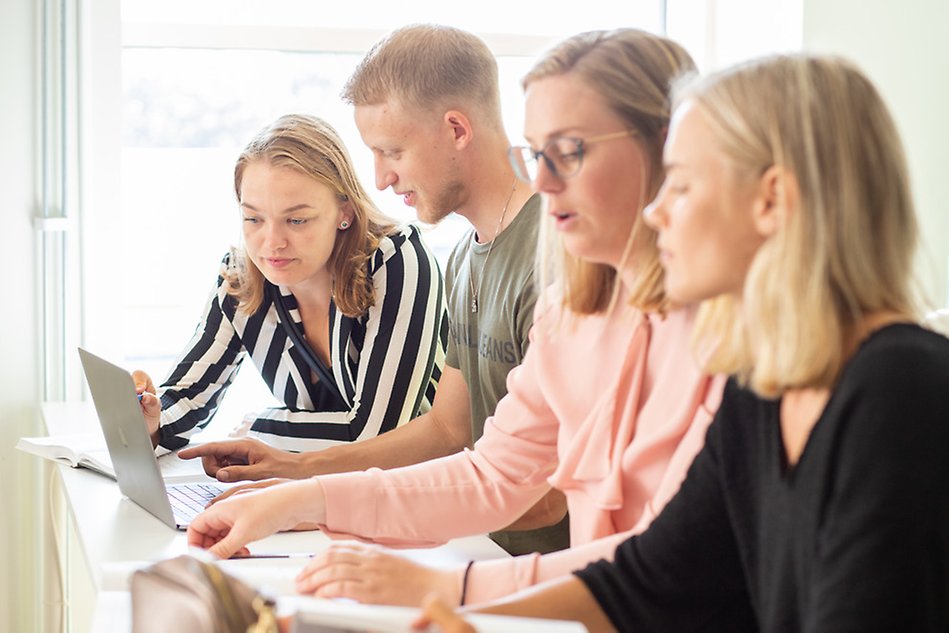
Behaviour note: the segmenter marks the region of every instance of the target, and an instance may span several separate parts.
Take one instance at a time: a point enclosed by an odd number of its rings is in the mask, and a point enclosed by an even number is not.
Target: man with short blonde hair
[[[315,452],[291,454],[245,439],[188,449],[190,456],[203,455],[207,472],[227,481],[273,477],[301,477],[378,468],[392,469],[456,453],[481,437],[486,420],[507,392],[506,375],[526,354],[536,298],[534,269],[541,200],[515,176],[506,154],[510,144],[505,132],[500,111],[497,62],[487,45],[473,34],[446,26],[412,25],[389,34],[369,51],[344,88],[343,99],[355,106],[355,121],[364,142],[373,151],[376,188],[390,188],[427,223],[436,223],[454,212],[466,218],[473,227],[453,249],[445,273],[450,329],[446,359],[431,410],[400,427],[371,439]],[[491,534],[492,538],[512,554],[556,551],[570,546],[565,497],[553,489],[506,531]]]
[[[435,223],[454,213],[464,216],[474,227],[454,248],[445,271],[451,331],[445,367],[432,411],[405,426],[422,430],[426,417],[432,430],[440,429],[457,438],[463,433],[477,441],[500,399],[506,394],[506,374],[524,359],[536,296],[533,272],[541,203],[526,184],[517,180],[507,158],[509,143],[502,121],[496,58],[484,42],[472,34],[455,28],[433,25],[412,25],[390,33],[370,50],[344,87],[342,98],[354,106],[357,128],[374,155],[375,183],[380,190],[390,188],[426,222]],[[570,545],[563,493],[552,491],[513,526],[519,529],[491,534],[495,540],[513,554],[556,551]],[[399,430],[372,440],[378,450],[394,440]],[[468,412],[460,406],[462,388],[469,402]]]

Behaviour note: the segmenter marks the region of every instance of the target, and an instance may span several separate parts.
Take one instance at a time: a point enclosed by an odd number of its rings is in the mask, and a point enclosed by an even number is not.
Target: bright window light
[[[328,120],[343,136],[364,185],[384,212],[405,222],[416,218],[391,191],[377,192],[373,184],[372,157],[359,138],[350,108],[338,98],[343,84],[370,45],[390,30],[416,21],[448,24],[480,34],[498,56],[505,127],[512,142],[521,142],[523,108],[520,81],[538,53],[565,37],[586,30],[629,26],[669,35],[686,46],[704,69],[771,50],[793,48],[800,39],[800,0],[650,0],[623,3],[617,8],[614,0],[592,0],[539,10],[536,4],[487,1],[463,12],[447,2],[372,0],[327,5],[309,0],[167,0],[160,2],[121,0],[122,148],[120,166],[120,226],[115,235],[101,227],[109,252],[85,252],[84,258],[115,257],[128,264],[109,270],[110,278],[90,280],[108,290],[92,293],[113,303],[106,308],[118,314],[119,331],[106,332],[124,356],[115,360],[147,371],[159,381],[191,335],[215,281],[220,259],[241,235],[233,187],[233,165],[240,150],[264,125],[289,112],[311,113]],[[241,371],[218,416],[238,421],[245,411],[269,405],[270,396],[255,370]],[[425,238],[443,265],[451,249],[469,226],[463,218],[450,217],[437,227],[426,229]],[[766,40],[750,37],[765,32]]]

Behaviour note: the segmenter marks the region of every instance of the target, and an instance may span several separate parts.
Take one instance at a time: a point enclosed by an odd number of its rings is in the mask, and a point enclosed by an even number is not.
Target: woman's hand
[[[203,548],[219,558],[228,558],[236,554],[247,555],[247,544],[283,530],[288,530],[304,523],[320,524],[325,520],[324,495],[317,479],[281,483],[261,490],[247,491],[211,505],[194,519],[190,525],[187,533],[189,545]]]
[[[153,448],[158,445],[161,407],[160,399],[156,395],[156,391],[151,378],[144,372],[140,370],[135,370],[132,374],[133,380],[135,384],[136,392],[139,396],[141,409],[145,418],[147,428],[152,441]]]
[[[413,629],[421,631],[429,630],[431,625],[435,625],[443,633],[476,633],[476,629],[450,607],[437,595],[431,595],[426,598],[422,605],[422,614],[412,625]]]
[[[401,556],[388,553],[380,547],[355,544],[336,544],[315,556],[304,568],[296,578],[296,589],[299,593],[312,595],[322,598],[349,598],[363,603],[411,606],[418,605],[427,595],[436,595],[451,604],[459,604],[463,568],[456,570],[441,570],[416,564]]]
[[[234,486],[227,489],[219,495],[208,502],[207,507],[219,502],[223,501],[235,495],[265,489],[276,485],[293,481],[292,479],[274,478],[251,483]]]
[[[256,482],[234,486],[229,488],[216,497],[209,501],[206,508],[220,501],[227,499],[236,494],[241,494],[264,489],[279,484],[295,481],[291,479],[275,478]],[[288,531],[310,531],[319,529],[319,525],[314,522],[304,522],[296,525],[291,528],[287,528]]]

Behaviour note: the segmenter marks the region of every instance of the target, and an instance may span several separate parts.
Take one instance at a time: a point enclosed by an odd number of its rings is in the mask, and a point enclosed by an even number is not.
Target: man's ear
[[[759,179],[755,201],[753,207],[753,222],[758,233],[765,238],[770,237],[779,231],[786,223],[791,215],[797,208],[799,200],[799,190],[796,178],[792,172],[785,167],[774,165],[766,170]]]
[[[451,130],[452,140],[457,149],[461,149],[471,142],[473,135],[473,130],[469,118],[462,112],[455,110],[448,110],[443,117],[443,121],[447,127]]]

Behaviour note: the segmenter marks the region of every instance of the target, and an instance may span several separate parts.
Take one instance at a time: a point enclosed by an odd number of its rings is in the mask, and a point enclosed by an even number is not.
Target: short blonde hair
[[[629,175],[643,180],[643,199],[629,212],[637,214],[626,250],[634,243],[638,251],[632,255],[637,265],[636,285],[632,290],[631,303],[644,311],[657,311],[666,308],[662,269],[659,262],[655,231],[646,226],[640,212],[655,195],[663,180],[662,151],[671,113],[670,92],[674,80],[682,74],[694,72],[694,62],[684,48],[668,39],[637,29],[618,29],[609,31],[590,31],[568,38],[543,55],[522,81],[525,91],[533,81],[552,76],[574,74],[602,96],[609,107],[623,119],[646,154],[648,173]],[[617,272],[609,265],[593,263],[575,257],[566,251],[559,237],[544,223],[542,230],[540,257],[541,285],[546,286],[551,276],[563,285],[563,304],[578,315],[605,311],[610,304],[617,282]]]
[[[345,85],[341,95],[344,101],[355,106],[377,105],[393,99],[412,109],[428,112],[438,110],[461,109],[467,113],[480,112],[487,122],[498,126],[502,125],[497,61],[488,46],[475,35],[456,28],[429,24],[415,24],[395,30],[372,47]]]
[[[328,123],[316,117],[298,114],[283,116],[263,130],[248,144],[237,160],[234,178],[235,194],[240,202],[242,178],[247,165],[256,161],[266,161],[270,166],[291,168],[325,185],[335,192],[340,204],[347,204],[353,215],[348,230],[338,231],[329,263],[333,281],[333,300],[341,313],[353,317],[361,316],[375,303],[374,289],[369,274],[369,260],[382,237],[394,231],[396,224],[378,210],[357,178],[350,158],[340,137]],[[228,294],[238,298],[238,310],[245,314],[254,314],[263,302],[264,277],[242,249],[233,249],[225,276]]]
[[[675,100],[692,102],[708,121],[719,146],[739,177],[758,178],[774,165],[792,174],[798,194],[779,231],[762,245],[750,265],[741,301],[721,297],[703,306],[697,331],[698,341],[714,350],[708,370],[735,374],[763,397],[776,397],[793,388],[826,388],[835,385],[849,352],[845,347],[864,315],[882,310],[915,315],[916,307],[912,269],[918,231],[903,148],[895,124],[875,87],[855,66],[837,57],[797,55],[773,57],[740,65],[686,86]]]

